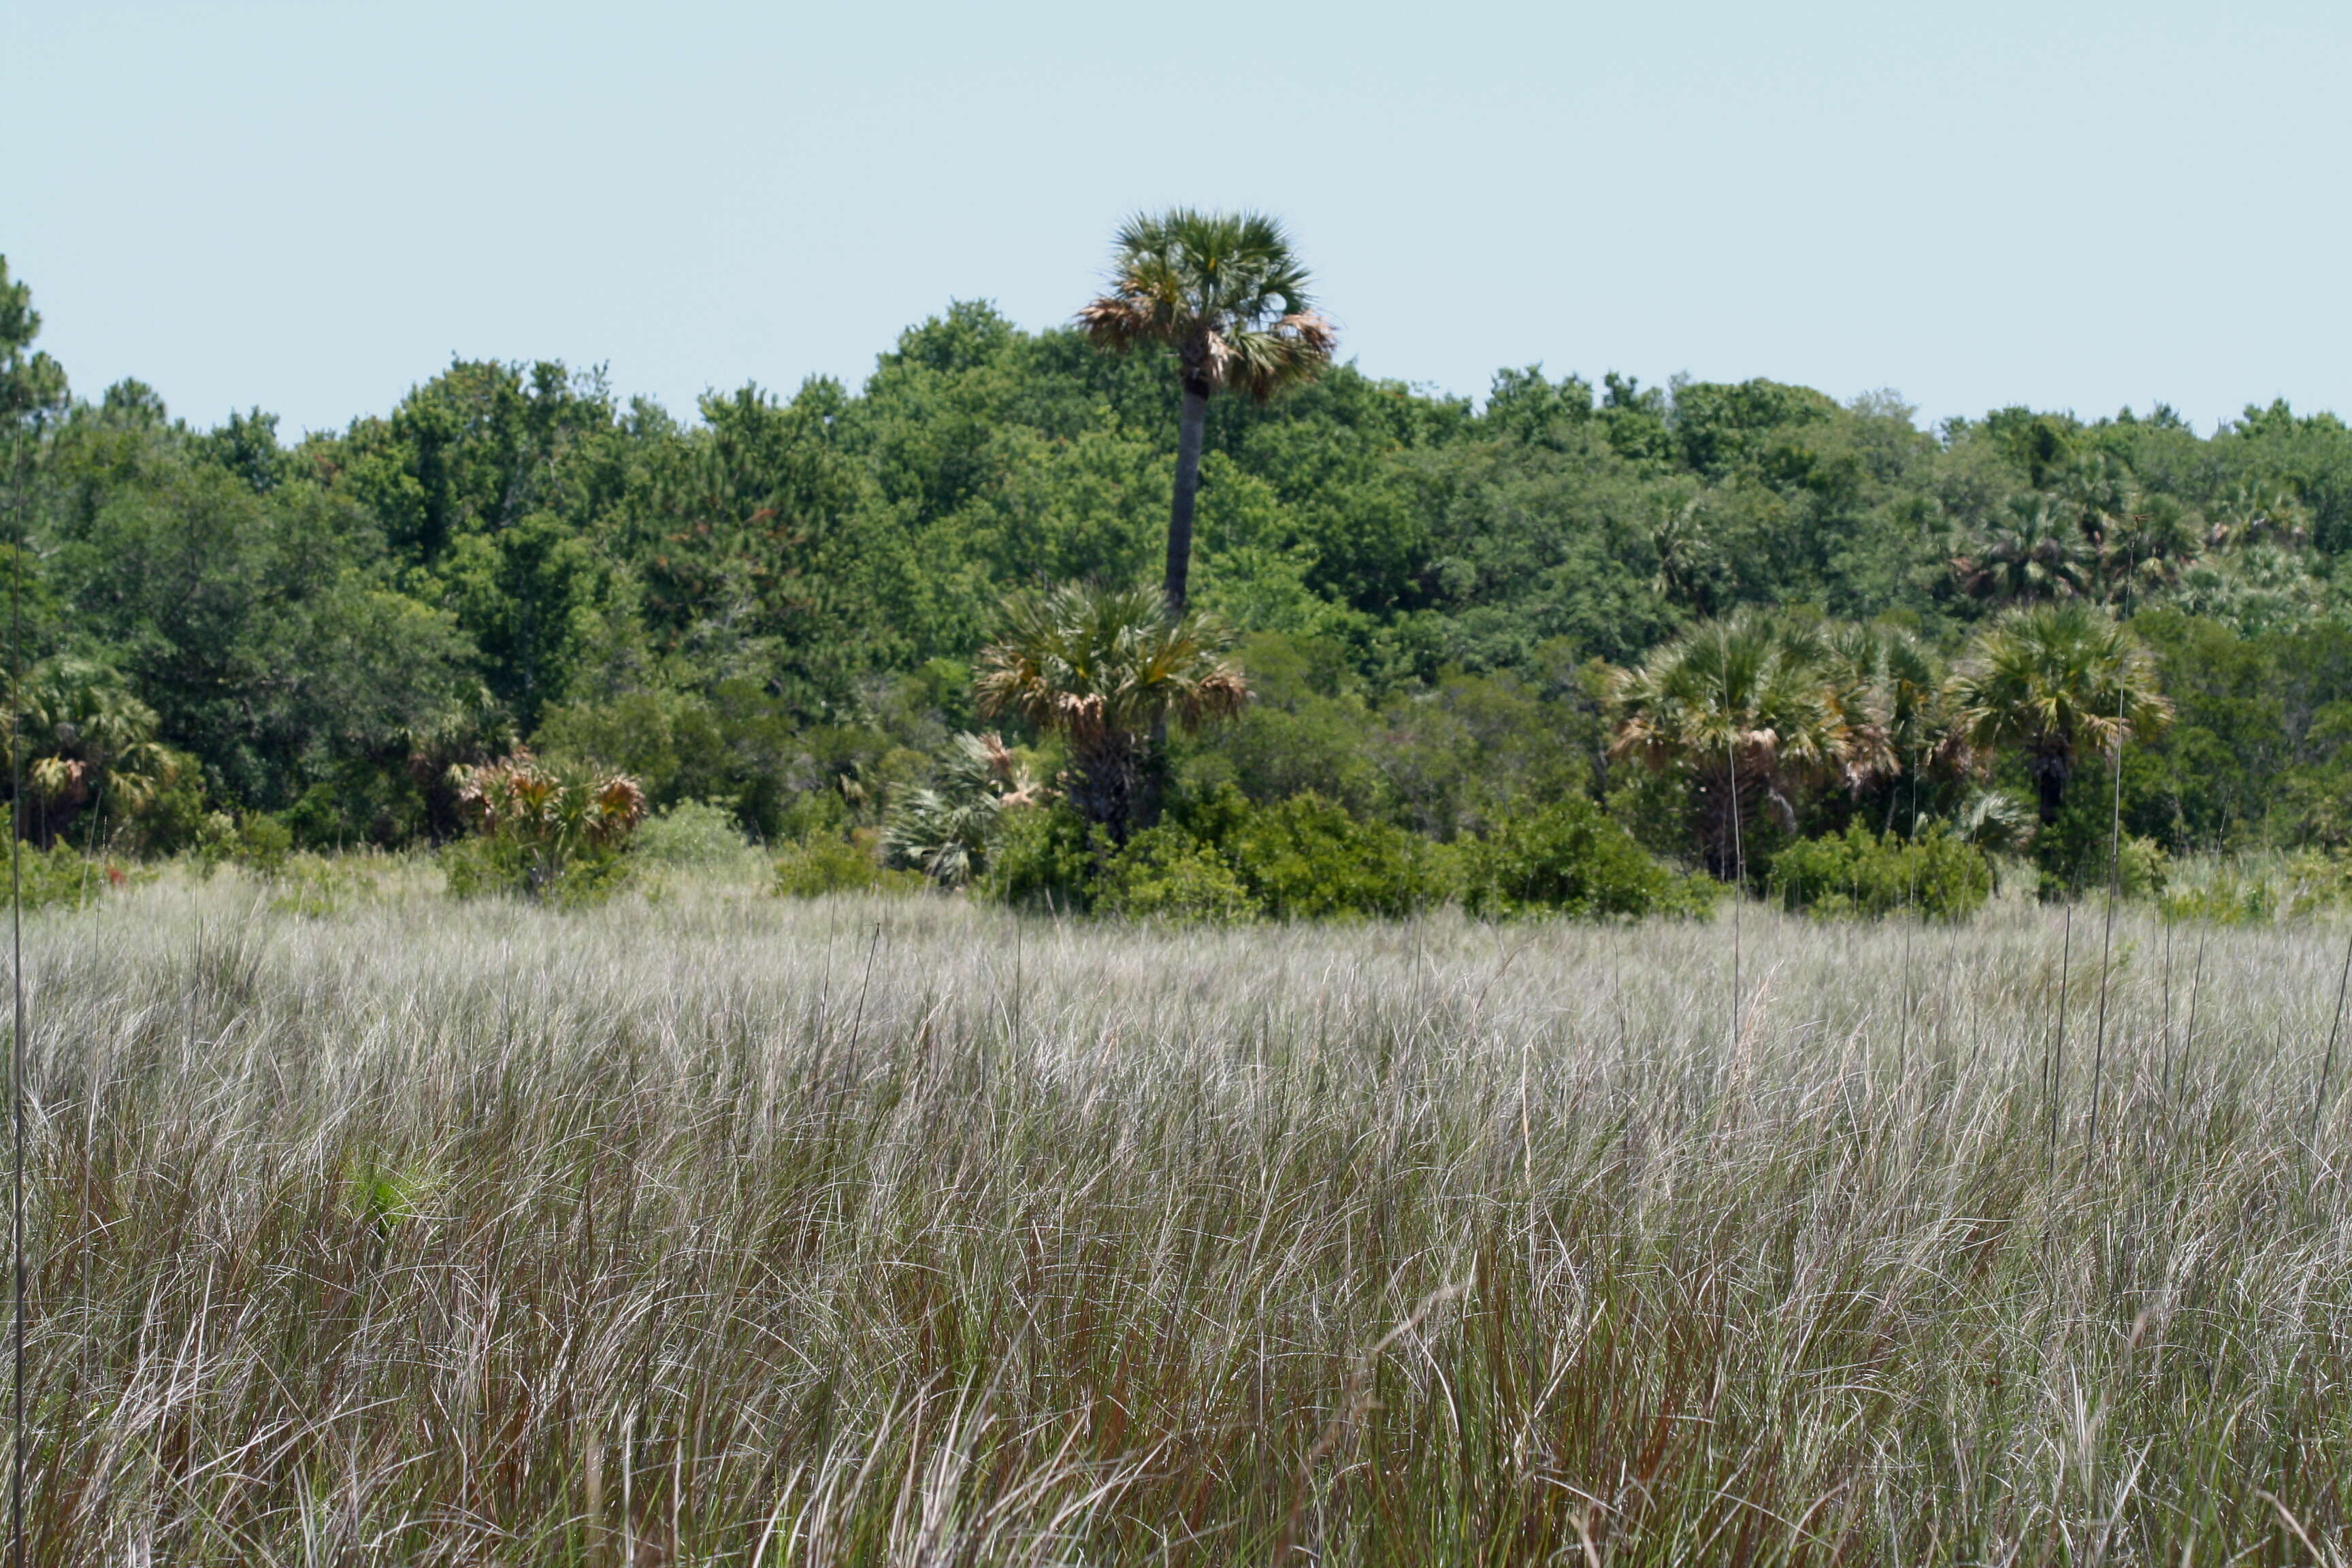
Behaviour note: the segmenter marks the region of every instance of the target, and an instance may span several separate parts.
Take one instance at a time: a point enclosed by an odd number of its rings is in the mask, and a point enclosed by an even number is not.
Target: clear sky
[[[687,410],[704,388],[863,375],[900,329],[959,298],[988,298],[1024,326],[1060,321],[1091,291],[1119,216],[1162,204],[1265,207],[1289,220],[1351,353],[1369,373],[1479,395],[1497,365],[1806,382],[1841,396],[1894,386],[1932,418],[2018,402],[2093,415],[2168,400],[2204,428],[2253,400],[2352,412],[2351,213],[2352,5],[2308,3],[1663,4],[824,5],[697,0],[0,1],[0,247],[47,319],[44,340],[86,395],[135,374],[200,425],[257,404],[300,429],[383,409],[452,355],[606,363],[614,386]]]

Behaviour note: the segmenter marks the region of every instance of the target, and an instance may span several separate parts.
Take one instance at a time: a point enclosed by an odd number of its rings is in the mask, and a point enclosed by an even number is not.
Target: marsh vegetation
[[[1169,927],[1024,918],[966,899],[778,900],[709,878],[577,910],[441,898],[431,876],[397,874],[324,918],[284,910],[235,869],[201,883],[175,872],[31,923],[33,1560],[47,1563],[2182,1563],[2343,1561],[2352,1513],[2352,1212],[2345,1190],[2340,924],[2203,925],[2125,910],[2106,969],[2089,914],[2000,899],[1966,925],[1816,921],[1748,907],[1736,921],[1482,926],[1453,912],[1379,924]]]

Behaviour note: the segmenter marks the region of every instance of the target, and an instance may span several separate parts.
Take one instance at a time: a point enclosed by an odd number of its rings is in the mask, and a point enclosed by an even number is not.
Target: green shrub
[[[1769,886],[1786,909],[1821,918],[1853,917],[1878,918],[1909,910],[1926,918],[1962,921],[1983,904],[1992,889],[1992,868],[1981,854],[1936,824],[1913,840],[1891,834],[1879,837],[1856,821],[1843,835],[1790,842],[1774,858]]]
[[[2285,881],[2231,860],[2212,859],[2192,868],[2188,876],[2168,877],[2158,904],[2168,920],[2187,920],[2230,925],[2269,923],[2284,907],[2300,912],[2318,906],[2320,900],[2307,900],[2306,890],[2311,885],[2294,874],[2301,866],[2290,866]]]
[[[1181,826],[1167,825],[1139,832],[1106,867],[1100,881],[1097,908],[1102,912],[1130,918],[1225,923],[1256,919],[1262,908],[1224,858]]]
[[[530,856],[513,841],[488,836],[454,840],[440,850],[436,858],[451,895],[463,900],[519,894],[567,908],[599,901],[616,891],[626,880],[631,867],[619,854],[571,859],[548,875],[533,864]]]
[[[24,909],[30,910],[50,908],[82,909],[93,903],[109,892],[151,877],[154,874],[131,864],[101,857],[88,857],[62,840],[44,851],[27,841],[21,845],[20,877]],[[5,863],[0,863],[0,880],[8,876]]]
[[[974,887],[981,896],[1019,909],[1058,913],[1083,913],[1092,908],[1096,878],[1103,861],[1088,826],[1065,802],[1004,811],[985,869]]]
[[[2169,860],[2162,847],[2153,839],[2125,835],[2115,847],[2115,879],[2117,892],[2126,900],[2160,897],[2168,882]],[[2108,847],[2103,842],[2095,858],[2086,856],[2054,865],[2038,866],[2037,896],[2044,902],[2061,901],[2068,898],[2104,893],[2109,881]]]
[[[2284,875],[2289,885],[2285,901],[2290,913],[2300,916],[2352,905],[2352,857],[2336,850],[2305,849],[2289,857]]]
[[[143,800],[123,811],[122,817],[130,847],[143,858],[167,858],[197,847],[209,816],[203,770],[192,763],[176,769],[166,784]]]
[[[838,893],[909,893],[920,889],[925,879],[917,872],[886,869],[879,862],[870,829],[853,837],[818,832],[787,845],[776,859],[772,892],[782,898],[815,898]]]
[[[1538,812],[1504,818],[1484,837],[1464,847],[1464,908],[1475,917],[1506,919],[1551,911],[1579,918],[1638,918],[1655,913],[1705,914],[1713,907],[1713,889],[1664,865],[1643,849],[1625,829],[1588,799],[1572,795]]]
[[[737,824],[734,812],[723,803],[687,800],[645,821],[633,836],[631,852],[641,860],[658,865],[684,868],[708,868],[740,865],[754,853]]]
[[[1452,891],[1447,848],[1392,825],[1358,820],[1335,803],[1309,792],[1249,814],[1224,847],[1241,882],[1271,917],[1282,920],[1339,919],[1370,916],[1398,918],[1444,901]]]
[[[2153,838],[2136,837],[2129,830],[2129,812],[2119,846],[2114,839],[2112,772],[2085,770],[2070,788],[2056,821],[2038,826],[2027,852],[2038,873],[2038,895],[2044,902],[2104,892],[2108,883],[2111,847],[2116,854],[2119,891],[2128,899],[2154,898],[2163,890],[2168,875],[2168,857]]]
[[[268,815],[257,813],[247,815],[238,822],[229,856],[242,867],[261,876],[272,877],[283,870],[294,847],[294,834],[288,825]]]

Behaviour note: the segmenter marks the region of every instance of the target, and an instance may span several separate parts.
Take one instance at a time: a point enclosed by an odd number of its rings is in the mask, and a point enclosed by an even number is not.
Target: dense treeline
[[[961,303],[904,333],[859,390],[815,378],[787,397],[753,386],[705,396],[690,420],[564,365],[456,362],[383,415],[289,443],[259,410],[196,429],[136,381],[80,396],[32,345],[38,325],[24,287],[0,278],[0,387],[28,662],[26,830],[40,839],[112,832],[153,853],[184,847],[228,816],[273,819],[307,845],[405,845],[450,836],[463,821],[449,770],[529,747],[632,773],[657,808],[715,800],[770,841],[866,822],[952,761],[951,737],[975,728],[971,668],[1008,589],[1045,583],[1150,581],[1165,545],[1181,395],[1163,351],[1106,355],[1072,331],[1021,331],[983,303]],[[1802,386],[1499,374],[1483,406],[1338,368],[1262,405],[1234,396],[1207,406],[1192,598],[1235,631],[1255,699],[1238,722],[1175,742],[1177,804],[1234,794],[1265,805],[1311,793],[1359,820],[1453,841],[1569,795],[1601,801],[1655,847],[1696,855],[1658,780],[1618,749],[1610,677],[1693,626],[1765,605],[1786,626],[1874,623],[1944,666],[2003,606],[2064,598],[2113,606],[2150,650],[2173,721],[2126,752],[2122,800],[2128,831],[2174,848],[2341,844],[2352,837],[2352,430],[2277,404],[2202,437],[2164,407],[2091,421],[2013,407],[1926,431],[1891,394],[1841,402]],[[1931,770],[1914,766],[1858,787],[1828,780],[1795,805],[1803,834],[1916,819]],[[2021,759],[2001,752],[2002,780],[2030,799]]]

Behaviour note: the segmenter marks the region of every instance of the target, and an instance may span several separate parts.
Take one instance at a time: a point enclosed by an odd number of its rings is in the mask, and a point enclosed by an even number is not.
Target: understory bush
[[[871,830],[849,837],[829,832],[815,832],[784,846],[775,861],[772,891],[782,898],[814,898],[838,893],[906,893],[919,890],[924,882],[919,873],[884,868],[877,856]]]
[[[1265,908],[1215,847],[1198,838],[1180,826],[1165,825],[1140,832],[1106,867],[1099,891],[1098,907],[1105,912],[1135,919],[1160,919],[1181,921],[1230,922],[1257,918]]]
[[[1461,898],[1473,915],[1500,919],[1550,912],[1580,917],[1638,917],[1652,913],[1705,914],[1717,896],[1710,883],[1677,872],[1645,852],[1624,829],[1581,796],[1501,821],[1486,838],[1449,846],[1392,824],[1359,818],[1336,801],[1308,791],[1269,805],[1255,805],[1228,782],[1172,808],[1167,821],[1136,834],[1123,848],[1110,849],[1064,805],[1012,815],[982,887],[987,895],[1024,907],[1182,921],[1317,921],[1403,917]]]
[[[2043,861],[2039,839],[2034,848],[2038,872],[2037,895],[2045,903],[2104,892],[2110,879],[2109,846],[2103,841],[2095,853]],[[2162,896],[2169,878],[2169,858],[2156,840],[2126,834],[2114,846],[2113,878],[2117,894],[2130,900],[2156,898]]]
[[[1265,918],[1284,921],[1400,917],[1446,901],[1454,893],[1451,849],[1392,825],[1358,820],[1335,802],[1308,792],[1269,806],[1255,806],[1229,784],[1171,812],[1169,821],[1137,833],[1124,847],[1114,847],[1065,804],[1008,812],[980,888],[983,895],[1021,908],[1055,912],[1105,912],[1127,917],[1223,921]]]
[[[143,879],[154,874],[131,863],[110,858],[89,856],[62,840],[45,850],[29,842],[21,843],[19,869],[24,910],[30,910],[49,908],[80,909],[135,879]],[[0,883],[9,875],[5,862],[0,862]]]
[[[1446,901],[1454,891],[1451,849],[1391,824],[1359,820],[1336,803],[1309,792],[1242,816],[1224,847],[1240,882],[1271,918],[1284,921],[1372,917],[1399,918]]]
[[[1659,913],[1704,914],[1711,909],[1715,893],[1702,879],[1678,873],[1648,853],[1627,830],[1585,797],[1571,795],[1541,810],[1503,818],[1482,838],[1470,841],[1463,849],[1463,894],[1465,911],[1476,917],[1507,919],[1549,912],[1581,918],[1637,918]]]
[[[753,853],[739,826],[734,811],[722,802],[684,801],[641,823],[632,839],[631,853],[641,860],[662,866],[680,868],[715,868],[739,864]]]
[[[294,834],[286,824],[264,813],[249,813],[240,818],[215,812],[205,818],[194,847],[194,858],[201,875],[208,878],[220,864],[230,863],[258,877],[272,878],[283,869],[294,849]]]
[[[1000,814],[997,835],[982,873],[973,886],[982,897],[1020,909],[1046,913],[1081,913],[1093,908],[1096,879],[1105,858],[1087,824],[1064,802],[1057,800],[1046,804],[1010,809]]]
[[[1939,921],[1962,921],[1985,903],[1993,888],[1992,868],[1981,853],[1934,824],[1915,838],[1874,833],[1857,821],[1843,835],[1791,842],[1776,855],[1769,880],[1769,893],[1790,910],[1822,918],[1855,917],[1874,919],[1906,911]]]

